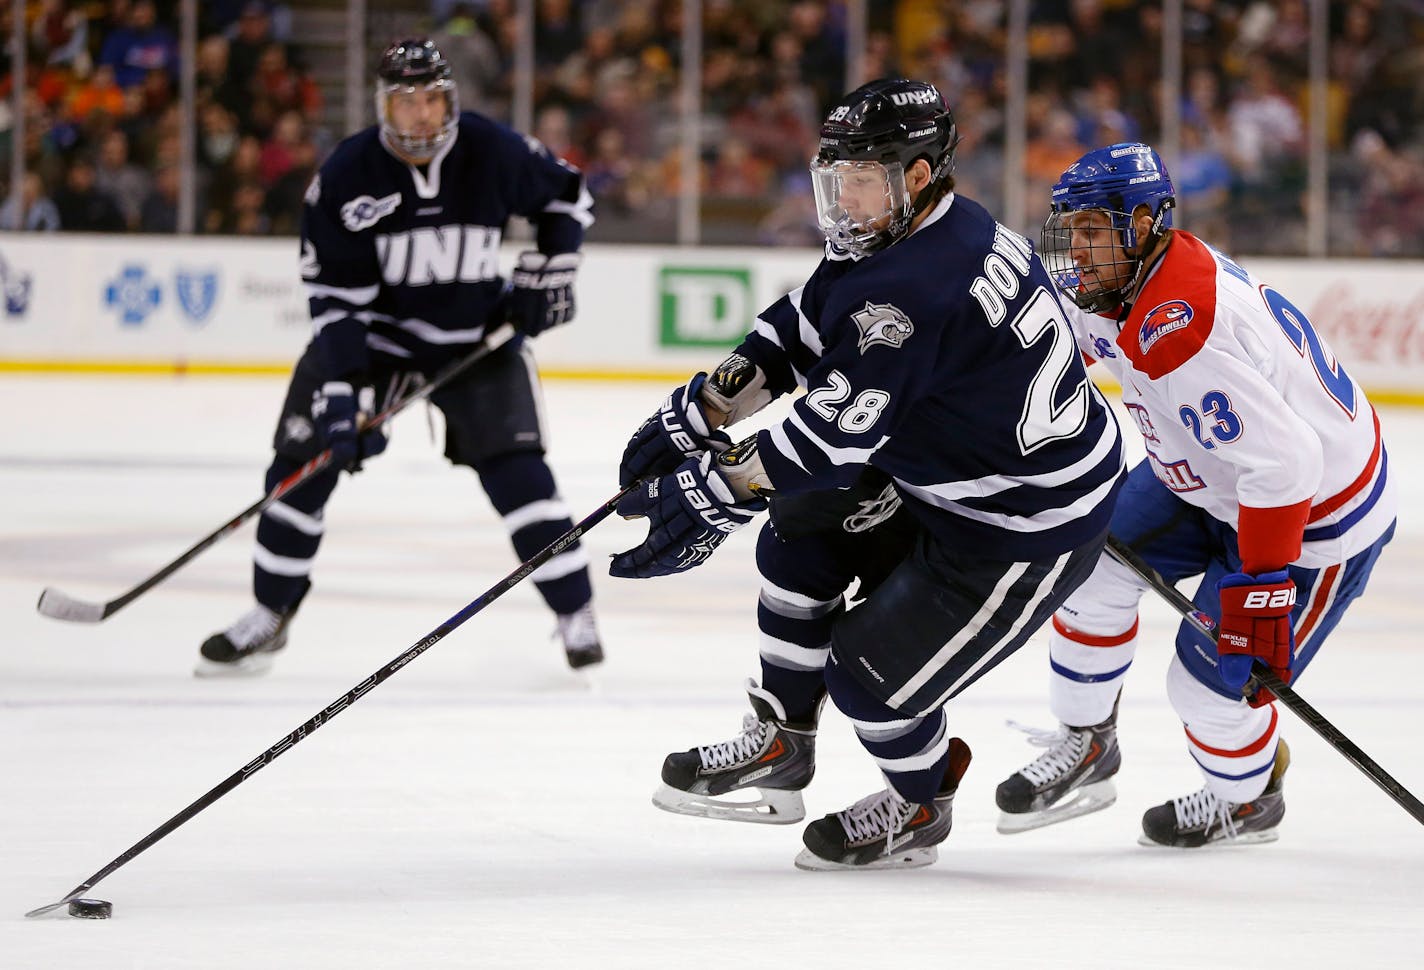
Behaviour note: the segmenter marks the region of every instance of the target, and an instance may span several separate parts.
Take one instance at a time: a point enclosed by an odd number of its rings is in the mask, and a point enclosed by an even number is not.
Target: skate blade
[[[239,679],[263,676],[271,670],[274,657],[270,654],[256,654],[231,663],[221,663],[200,657],[193,671],[195,677],[205,679]]]
[[[1015,834],[1047,826],[1106,809],[1115,803],[1117,795],[1113,781],[1109,778],[1074,791],[1068,799],[1038,812],[1020,813],[1001,812],[996,828],[1000,834]]]
[[[939,857],[936,845],[914,849],[898,851],[887,856],[866,863],[856,864],[848,864],[825,859],[815,854],[808,849],[803,849],[794,860],[796,868],[806,871],[849,871],[921,868],[935,863]]]
[[[1152,840],[1144,833],[1140,834],[1137,841],[1139,845],[1154,849],[1175,850],[1194,850],[1217,848],[1235,848],[1250,845],[1263,844],[1278,841],[1279,831],[1275,828],[1263,831],[1244,833],[1237,836],[1212,840],[1201,846],[1180,846],[1166,845]]]
[[[804,803],[800,791],[757,789],[758,799],[754,801],[717,800],[711,796],[693,794],[662,783],[651,798],[656,807],[672,813],[704,818],[767,824],[793,824],[805,818]]]

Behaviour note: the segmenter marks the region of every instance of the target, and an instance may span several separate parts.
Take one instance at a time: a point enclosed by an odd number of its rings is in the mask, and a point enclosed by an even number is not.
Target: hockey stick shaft
[[[1256,686],[1267,688],[1294,714],[1355,766],[1417,821],[1424,825],[1424,804],[1397,780],[1272,671],[1258,664],[1253,673],[1253,682],[1248,684],[1248,693],[1254,693]],[[1200,610],[1182,593],[1169,583],[1132,549],[1116,537],[1110,536],[1106,547],[1110,555],[1134,572],[1182,616],[1185,621],[1214,646],[1217,640],[1217,622]]]
[[[42,615],[72,622],[97,623],[106,619],[160,583],[288,494],[329,467],[332,461],[331,450],[327,448],[275,485],[270,492],[215,530],[202,538],[159,570],[119,596],[102,604],[76,599],[55,588],[45,588],[36,607]],[[362,432],[374,430],[412,404],[429,396],[450,383],[475,363],[511,339],[514,330],[504,325],[490,333],[474,351],[449,366],[434,378],[372,416],[362,426]]]
[[[27,918],[43,915],[81,897],[94,886],[187,822],[271,763],[418,657],[531,574],[543,564],[567,549],[583,535],[610,515],[620,500],[641,483],[635,481],[622,489],[554,542],[521,564],[496,584],[369,677],[359,683],[172,817],[87,879],[59,901],[26,913]]]

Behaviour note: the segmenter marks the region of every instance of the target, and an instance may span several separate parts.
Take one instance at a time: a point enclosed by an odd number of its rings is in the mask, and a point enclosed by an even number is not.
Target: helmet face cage
[[[1040,255],[1059,289],[1076,304],[1091,313],[1114,309],[1128,297],[1142,272],[1147,251],[1171,226],[1175,201],[1172,183],[1158,154],[1144,143],[1122,143],[1089,152],[1067,169],[1052,190],[1052,211],[1043,227]],[[1144,205],[1154,220],[1145,238],[1138,238],[1133,214]]]
[[[850,93],[829,113],[821,128],[819,152],[811,164],[819,224],[829,243],[857,254],[867,254],[894,243],[908,234],[913,218],[929,205],[952,174],[958,137],[954,119],[940,92],[932,84],[900,78],[875,80]],[[862,193],[852,190],[852,179],[863,181],[870,169],[849,167],[871,165],[880,175],[886,194],[884,208],[874,215],[845,207],[843,199],[860,198]],[[921,158],[930,166],[930,179],[917,198],[911,199],[905,184],[907,171]]]
[[[453,138],[458,124],[459,106],[457,89],[448,62],[430,40],[409,39],[399,42],[388,49],[383,56],[377,75],[375,101],[382,139],[400,154],[417,159],[431,158]],[[394,95],[436,91],[444,98],[444,117],[439,127],[432,133],[422,134],[400,130],[391,119],[391,101]]]
[[[1119,306],[1133,285],[1140,269],[1140,258],[1124,251],[1132,245],[1127,241],[1135,236],[1128,213],[1095,208],[1065,209],[1051,212],[1042,229],[1040,257],[1058,289],[1079,307],[1090,312],[1102,312]],[[1083,257],[1081,265],[1074,260],[1075,253]]]
[[[904,234],[911,221],[913,213],[902,165],[898,162],[885,163],[865,160],[840,160],[827,162],[813,161],[811,171],[818,225],[824,236],[833,246],[857,254],[868,254],[884,247]]]

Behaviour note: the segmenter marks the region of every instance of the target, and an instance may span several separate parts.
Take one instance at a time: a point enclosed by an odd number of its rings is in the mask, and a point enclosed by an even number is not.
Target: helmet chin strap
[[[1164,224],[1168,211],[1174,207],[1174,199],[1168,198],[1163,201],[1154,217],[1152,225],[1145,238],[1138,240],[1137,250],[1139,254],[1135,257],[1128,254],[1125,245],[1123,251],[1124,255],[1135,262],[1135,266],[1131,279],[1120,291],[1119,306],[1128,305],[1130,295],[1134,294],[1146,270],[1149,256],[1156,250],[1158,242],[1164,239],[1166,231]],[[1124,233],[1124,244],[1127,243],[1127,236],[1130,231],[1134,238],[1137,236],[1135,229],[1129,227]]]

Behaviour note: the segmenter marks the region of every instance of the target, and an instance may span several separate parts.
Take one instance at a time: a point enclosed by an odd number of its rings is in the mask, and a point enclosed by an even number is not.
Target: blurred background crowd
[[[686,179],[696,179],[702,242],[817,246],[807,167],[820,119],[847,87],[847,5],[836,0],[701,0],[701,107],[696,171],[684,171],[679,143],[683,0],[533,0],[532,134],[585,172],[599,209],[591,240],[663,242],[676,238],[677,201]],[[0,229],[172,233],[178,226],[180,136],[178,0],[33,0],[25,6],[24,167],[19,193],[5,185]],[[1183,0],[1180,148],[1173,169],[1185,226],[1236,253],[1289,255],[1305,252],[1310,8],[1317,0]],[[345,3],[202,0],[195,60],[195,227],[202,233],[292,234],[298,231],[302,191],[327,152],[344,135]],[[1329,2],[1324,144],[1328,154],[1328,252],[1336,256],[1424,256],[1424,0]],[[1162,4],[1112,0],[1030,0],[1027,33],[1028,91],[1022,127],[1026,222],[1037,225],[1055,177],[1088,147],[1161,136]],[[960,126],[959,189],[998,213],[1005,193],[1008,4],[994,0],[871,0],[866,6],[862,77],[902,74],[934,81],[947,96]],[[390,0],[368,14],[366,68],[397,33],[432,33],[454,65],[463,106],[513,121],[520,4],[510,0]],[[14,77],[11,14],[4,15],[0,150],[10,152]],[[369,69],[364,75],[367,120],[371,121]]]

